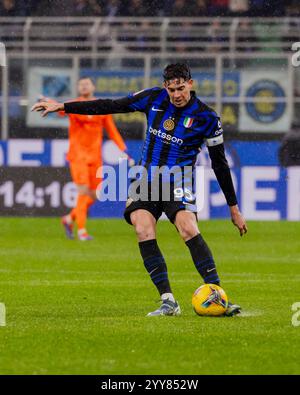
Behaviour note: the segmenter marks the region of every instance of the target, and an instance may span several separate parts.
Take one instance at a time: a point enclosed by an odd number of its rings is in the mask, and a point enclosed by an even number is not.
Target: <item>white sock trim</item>
[[[174,303],[175,303],[175,299],[172,293],[165,293],[161,295],[161,300],[163,301],[168,299],[169,300],[173,302]]]

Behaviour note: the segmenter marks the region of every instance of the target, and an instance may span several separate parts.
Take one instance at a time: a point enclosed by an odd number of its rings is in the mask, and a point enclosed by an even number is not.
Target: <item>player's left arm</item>
[[[217,121],[216,127],[212,131],[209,136],[206,140],[206,144],[208,148],[209,155],[211,160],[213,169],[219,184],[223,192],[230,210],[232,222],[239,230],[241,236],[247,232],[247,225],[245,220],[239,209],[236,195],[235,191],[229,166],[226,158],[224,146],[223,135],[223,131],[221,126],[220,121]]]

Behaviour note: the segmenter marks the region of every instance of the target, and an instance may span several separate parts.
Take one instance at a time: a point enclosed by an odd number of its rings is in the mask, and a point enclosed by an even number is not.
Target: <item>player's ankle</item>
[[[84,235],[88,233],[86,229],[84,228],[79,228],[77,234],[78,232],[78,236],[80,236]]]
[[[70,214],[66,215],[63,217],[63,218],[65,222],[69,225],[71,225],[73,222],[73,220]]]
[[[162,301],[167,300],[171,301],[171,302],[175,303],[175,299],[172,293],[165,293],[161,295],[161,299]]]

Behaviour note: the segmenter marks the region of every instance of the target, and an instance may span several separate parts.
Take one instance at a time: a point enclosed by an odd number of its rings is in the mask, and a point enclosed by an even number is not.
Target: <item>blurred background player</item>
[[[110,139],[113,140],[121,151],[126,151],[127,148],[114,122],[112,115],[89,115],[67,114],[62,110],[59,115],[64,116],[68,116],[70,121],[69,134],[69,150],[67,156],[67,160],[69,161],[72,180],[76,184],[78,192],[77,203],[70,213],[62,217],[61,222],[64,227],[66,235],[69,239],[74,239],[74,222],[76,223],[78,239],[82,241],[92,240],[92,237],[87,233],[86,224],[89,207],[96,201],[96,191],[101,185],[100,172],[96,178],[97,171],[102,165],[102,153],[103,129],[104,127]],[[97,99],[94,96],[95,86],[90,77],[81,77],[78,82],[78,90],[79,96],[75,101],[83,101]],[[126,155],[131,162],[132,159]],[[48,99],[47,101],[55,102]]]

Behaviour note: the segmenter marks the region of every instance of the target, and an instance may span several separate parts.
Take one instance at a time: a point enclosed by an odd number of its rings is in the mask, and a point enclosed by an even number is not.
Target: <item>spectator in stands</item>
[[[208,12],[210,16],[220,16],[218,17],[227,16],[228,14],[229,4],[229,0],[210,0],[208,6]]]
[[[252,21],[248,19],[241,19],[237,28],[236,33],[236,51],[243,53],[250,53],[253,51],[257,51],[261,48],[257,44],[257,39],[256,34],[253,29]],[[238,57],[234,59],[233,58],[233,62],[237,68],[244,68],[250,65],[251,60],[250,62],[249,58],[244,58]]]
[[[209,48],[210,53],[211,52],[216,52],[227,49],[225,48],[227,47],[221,44],[225,42],[225,40],[226,40],[223,34],[222,30],[222,26],[220,21],[219,18],[214,18],[214,19],[209,28],[208,29],[208,33],[211,44]]]
[[[45,16],[50,17],[61,16],[65,16],[72,15],[70,10],[73,10],[74,2],[70,5],[70,1],[65,1],[63,2],[59,0],[42,0],[38,1],[32,0],[30,6],[30,12],[27,7],[27,16]]]
[[[0,0],[0,16],[12,17],[17,16],[93,16],[101,15],[116,16],[152,17],[155,16],[172,16],[176,17],[193,16],[219,16],[219,17],[231,15],[236,16],[245,16],[243,15],[268,17],[271,16],[282,16],[286,14],[298,16],[300,11],[299,0],[194,0],[185,1],[181,0],[73,0]]]
[[[181,22],[180,25],[180,29],[176,28],[176,32],[173,36],[173,40],[170,36],[168,42],[169,46],[168,49],[172,51],[174,50],[177,52],[181,53],[185,52],[190,51],[190,48],[186,47],[187,43],[194,41],[193,37],[191,37],[191,23],[187,22]]]
[[[175,0],[172,7],[170,11],[170,16],[175,17],[182,17],[193,16],[193,8],[191,5],[187,5],[185,1],[183,0]]]
[[[207,16],[207,1],[205,0],[196,0],[193,9],[194,9],[193,16]]]
[[[289,1],[281,0],[272,0],[272,2],[268,2],[269,4],[269,11],[270,11],[268,16],[272,16],[276,17],[285,16],[286,12],[286,6],[288,5]]]
[[[25,16],[25,6],[22,1],[12,0],[1,0],[0,5],[0,17],[10,17],[21,16]]]
[[[248,0],[250,1],[249,6],[249,15],[252,16],[270,17],[273,16],[284,16],[285,14],[285,7],[288,2],[287,2],[283,0],[274,0],[270,1],[266,0]]]
[[[187,2],[183,0],[179,0],[175,1],[166,0],[164,3],[164,16],[172,16],[177,17],[184,16],[182,17],[188,16],[190,17],[207,16],[207,5],[209,2],[209,0],[190,0],[187,5]]]
[[[291,0],[288,3],[287,7],[286,5],[286,11],[287,15],[292,16],[298,17],[299,19],[300,11],[300,4],[299,0]]]
[[[244,19],[240,21],[236,31],[236,49],[240,52],[249,52],[254,51],[260,49],[255,46],[256,38],[255,33],[253,30],[252,25],[249,19]],[[248,62],[248,58],[242,63]],[[253,43],[252,45],[250,44]]]
[[[154,16],[153,14],[151,15],[150,11],[148,8],[146,3],[141,0],[131,0],[128,5],[127,9],[126,16],[139,17],[147,16],[147,11],[149,11],[150,15],[148,16]]]
[[[105,15],[109,17],[117,17],[122,15],[122,8],[121,1],[119,0],[111,0],[105,3]]]
[[[137,48],[140,51],[145,51],[149,52],[150,51],[157,50],[157,46],[159,46],[159,38],[156,36],[151,35],[152,30],[151,28],[151,24],[147,21],[143,21],[141,25],[140,27],[139,25],[138,31],[136,36]],[[154,44],[154,47],[149,43],[152,41],[156,42],[156,48]]]
[[[74,4],[72,8],[72,16],[96,16],[103,15],[104,11],[100,5],[96,0],[76,0],[71,3],[75,3]]]
[[[9,17],[24,16],[26,15],[25,11],[25,7],[21,0],[17,1],[18,0],[0,0],[0,17]],[[0,41],[8,43],[8,42],[16,40],[20,32],[20,25],[13,21],[10,23],[1,29]]]
[[[67,0],[63,1],[59,0],[42,0],[37,2],[32,0],[31,8],[32,12],[30,16],[48,16],[52,17],[57,16],[93,16],[104,15],[104,9],[98,4],[97,0]]]
[[[37,0],[29,0],[25,1],[25,15],[28,16],[34,16],[35,14],[35,10],[37,9],[39,1]]]
[[[248,15],[249,7],[249,1],[247,0],[230,0],[229,3],[229,12],[230,16],[242,16],[240,17],[246,16]]]

